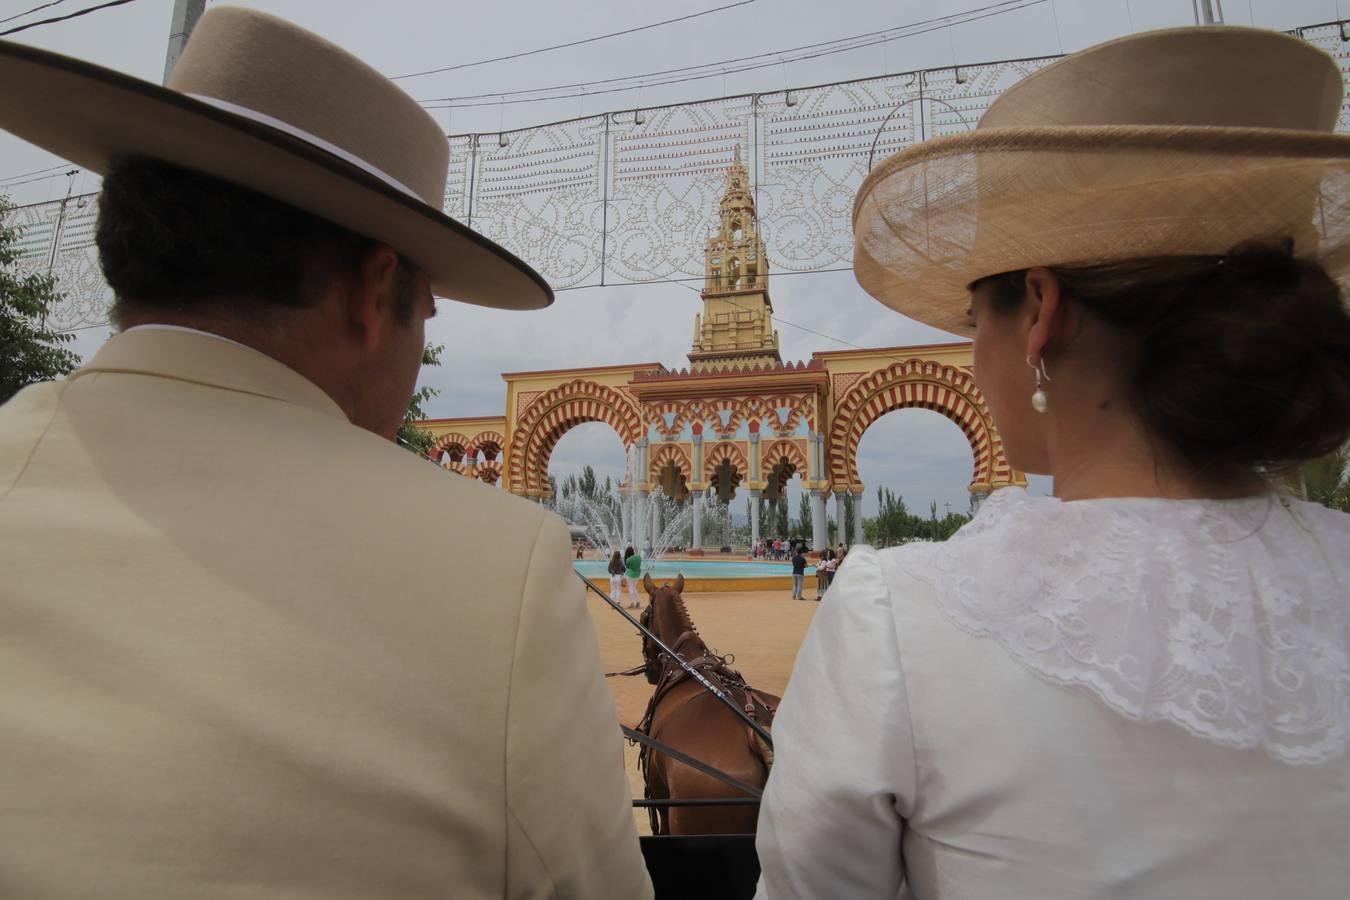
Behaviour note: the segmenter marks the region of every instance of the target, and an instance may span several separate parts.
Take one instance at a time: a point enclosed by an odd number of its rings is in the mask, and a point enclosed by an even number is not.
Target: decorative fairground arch
[[[1008,463],[983,398],[973,382],[971,346],[969,342],[814,353],[808,362],[782,362],[767,281],[767,262],[745,171],[738,155],[729,169],[715,229],[705,248],[706,272],[702,313],[695,316],[688,369],[669,369],[658,362],[503,374],[507,386],[505,415],[498,417],[436,419],[420,423],[434,433],[438,461],[444,466],[539,501],[549,496],[548,462],[555,445],[568,430],[583,422],[602,421],[614,429],[630,455],[630,475],[626,483],[630,536],[639,547],[654,524],[646,513],[649,496],[656,490],[676,499],[697,497],[710,488],[725,501],[738,486],[751,493],[752,539],[759,539],[758,497],[776,495],[788,477],[800,477],[810,499],[814,547],[824,547],[828,535],[826,504],[832,494],[841,534],[862,542],[863,486],[857,471],[857,446],[866,429],[886,412],[911,406],[935,410],[958,424],[971,444],[975,467],[968,488],[977,499],[998,488],[1026,482]],[[701,547],[700,503],[693,503],[694,553]],[[854,493],[853,520],[846,523],[844,496]]]
[[[508,460],[509,483],[512,491],[529,496],[547,496],[552,493],[548,486],[547,471],[549,458],[559,439],[577,425],[588,422],[602,422],[611,426],[621,439],[626,449],[634,445],[641,435],[641,411],[630,395],[620,387],[614,387],[592,379],[576,378],[544,392],[519,412],[513,423]]]
[[[854,493],[854,541],[861,541],[863,486],[857,470],[857,453],[862,436],[870,426],[887,413],[904,408],[925,408],[942,414],[963,430],[972,450],[973,468],[969,489],[977,501],[1000,487],[1026,484],[1025,477],[1011,468],[983,397],[973,381],[971,344],[963,343],[821,353],[832,372],[833,391],[829,430],[829,458],[830,476],[837,506],[842,510],[844,493]]]

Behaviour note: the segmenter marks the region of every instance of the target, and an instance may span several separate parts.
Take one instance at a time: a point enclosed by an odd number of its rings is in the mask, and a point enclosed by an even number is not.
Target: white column
[[[835,519],[837,527],[837,543],[849,544],[849,532],[844,499],[844,492],[834,492],[835,510]]]
[[[703,545],[701,513],[703,493],[699,491],[690,495],[692,522],[692,545],[689,550],[701,550]]]
[[[760,539],[759,503],[761,490],[749,490],[750,500],[751,542],[753,547]]]
[[[809,495],[812,523],[812,549],[819,551],[824,549],[828,541],[828,535],[824,497],[824,492],[819,490],[811,490]]]
[[[863,491],[858,491],[853,494],[853,518],[854,534],[853,545],[860,545],[865,543],[863,527]]]

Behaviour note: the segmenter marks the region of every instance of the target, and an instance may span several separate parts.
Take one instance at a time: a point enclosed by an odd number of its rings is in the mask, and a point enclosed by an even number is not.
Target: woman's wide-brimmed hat
[[[117,158],[150,157],[216,177],[282,201],[394,248],[426,272],[436,296],[497,308],[530,309],[548,306],[554,297],[546,282],[527,263],[442,212],[449,155],[448,142],[433,118],[394,83],[343,49],[282,19],[241,7],[213,7],[200,19],[165,88],[72,58],[0,40],[0,127],[86,169],[101,173]]]
[[[1163,255],[1223,255],[1237,243],[1254,238],[1293,238],[1296,256],[1318,259],[1338,280],[1350,270],[1350,136],[1333,133],[1344,97],[1341,73],[1331,57],[1300,39],[1272,31],[1234,27],[1191,27],[1132,35],[1076,53],[1026,77],[993,102],[973,132],[929,140],[895,154],[876,166],[860,187],[853,210],[856,279],[872,296],[911,318],[958,334],[970,332],[968,285],[982,277],[1035,266],[1086,264]]]

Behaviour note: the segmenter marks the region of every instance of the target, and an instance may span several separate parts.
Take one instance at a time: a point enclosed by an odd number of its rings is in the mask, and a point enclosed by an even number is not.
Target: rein
[[[735,788],[752,797],[761,798],[762,790],[710,766],[650,736],[645,732],[620,725],[622,733],[628,740],[642,745],[647,748],[660,752],[716,780]]]

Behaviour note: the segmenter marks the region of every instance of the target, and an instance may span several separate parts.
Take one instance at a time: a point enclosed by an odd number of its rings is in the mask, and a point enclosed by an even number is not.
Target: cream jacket
[[[97,898],[642,898],[651,894],[630,810],[617,721],[562,522],[545,510],[470,479],[452,476],[348,422],[331,398],[294,371],[250,349],[205,335],[136,330],[111,339],[89,364],[63,382],[29,387],[0,410],[0,896],[25,900]]]

